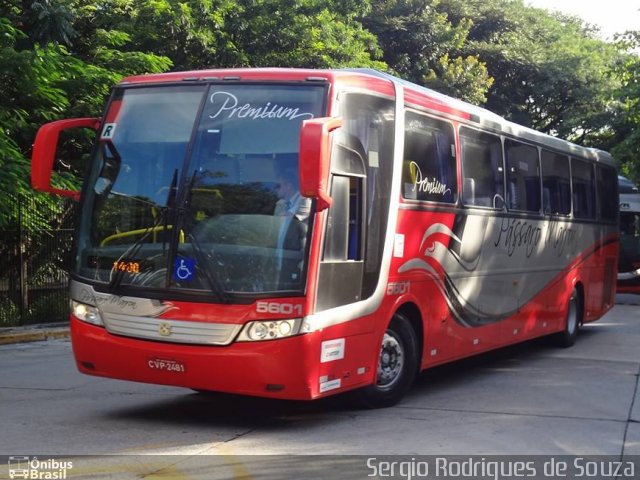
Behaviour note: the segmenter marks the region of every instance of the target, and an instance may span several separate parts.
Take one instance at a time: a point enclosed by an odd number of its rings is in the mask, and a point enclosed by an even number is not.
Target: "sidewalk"
[[[32,325],[28,326],[4,328],[0,328],[0,345],[39,341],[43,341],[53,339],[58,339],[69,338],[69,327],[67,321],[62,323]]]

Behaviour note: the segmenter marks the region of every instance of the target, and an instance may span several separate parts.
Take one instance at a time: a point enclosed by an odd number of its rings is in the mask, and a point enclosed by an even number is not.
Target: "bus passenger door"
[[[330,182],[330,194],[332,201],[328,213],[323,252],[319,272],[316,310],[320,311],[361,300],[364,265],[363,255],[365,238],[363,217],[365,197],[365,188],[364,151],[357,140],[346,139],[340,143],[336,142],[333,151],[333,172]]]

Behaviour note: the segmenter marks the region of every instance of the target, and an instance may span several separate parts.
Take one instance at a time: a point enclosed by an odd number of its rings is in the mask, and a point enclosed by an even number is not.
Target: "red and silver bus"
[[[636,185],[628,179],[619,175],[620,241],[617,290],[620,293],[631,293],[640,294],[640,193]]]
[[[71,284],[71,332],[75,358],[80,372],[111,378],[283,399],[313,399],[352,390],[371,408],[392,405],[405,394],[419,370],[551,333],[564,345],[573,344],[581,324],[598,319],[614,305],[618,248],[617,172],[611,156],[515,125],[487,111],[393,77],[370,70],[239,69],[171,73],[127,78],[115,87],[102,118],[65,120],[42,126],[34,146],[32,183],[36,189],[76,197],[81,203]],[[64,191],[50,186],[59,133],[70,128],[93,128],[98,134],[81,192]]]

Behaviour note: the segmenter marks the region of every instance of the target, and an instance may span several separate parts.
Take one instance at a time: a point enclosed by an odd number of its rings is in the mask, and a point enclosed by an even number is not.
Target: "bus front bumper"
[[[70,316],[71,334],[74,355],[78,369],[84,374],[140,382],[176,386],[198,390],[223,392],[264,397],[299,400],[308,400],[322,396],[318,388],[318,372],[307,366],[317,364],[304,356],[319,351],[317,335],[310,334],[272,341],[258,342],[236,342],[227,346],[211,346],[189,345],[150,341],[113,335],[103,328],[88,324]]]

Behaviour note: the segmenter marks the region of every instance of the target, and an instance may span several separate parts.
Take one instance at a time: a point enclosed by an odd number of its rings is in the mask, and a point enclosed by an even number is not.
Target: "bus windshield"
[[[85,189],[78,239],[75,275],[112,288],[141,288],[215,293],[220,299],[232,294],[296,294],[304,291],[311,200],[301,197],[298,191],[298,154],[300,125],[305,120],[324,115],[327,89],[322,85],[228,84],[133,87],[116,89],[108,108]]]

